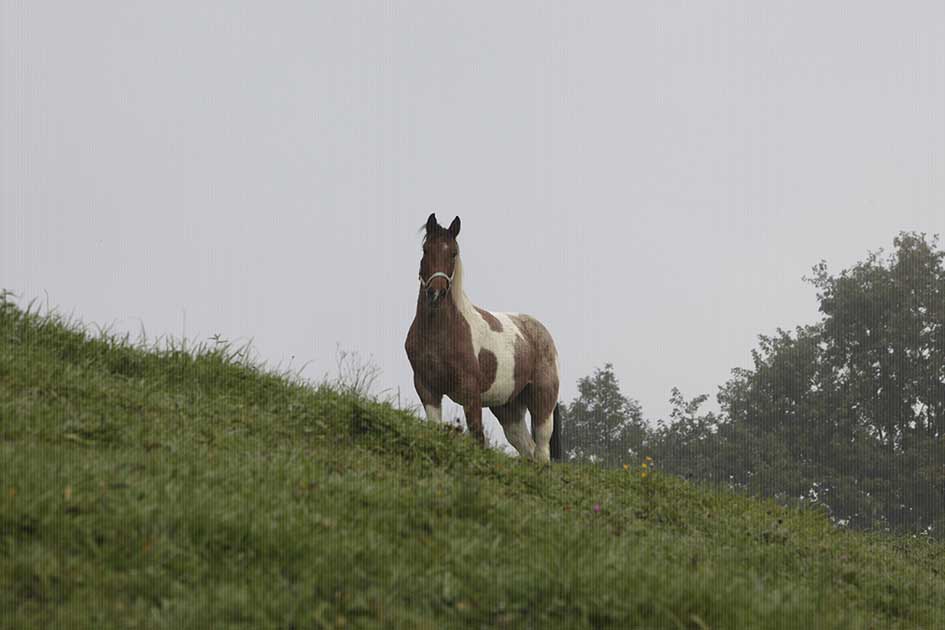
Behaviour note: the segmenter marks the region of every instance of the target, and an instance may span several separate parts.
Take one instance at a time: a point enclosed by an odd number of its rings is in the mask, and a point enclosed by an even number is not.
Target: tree
[[[814,267],[811,283],[817,288],[822,320],[815,325],[797,328],[793,334],[780,330],[772,337],[760,336],[760,346],[753,354],[753,370],[736,370],[732,379],[719,390],[724,418],[719,427],[719,444],[733,443],[741,447],[722,449],[737,456],[739,469],[732,477],[751,492],[805,499],[826,505],[837,520],[859,527],[880,526],[901,530],[945,532],[945,393],[945,255],[923,236],[904,232],[894,240],[895,252],[884,259],[881,251],[837,275],[830,275],[824,262]],[[729,464],[717,460],[716,473]]]
[[[704,394],[687,401],[681,391],[674,386],[669,402],[672,406],[669,421],[659,419],[647,437],[644,454],[652,457],[659,469],[688,478],[696,477],[702,479],[710,478],[720,480],[715,473],[715,465],[718,450],[717,435],[719,419],[714,413],[699,414],[699,409],[709,396]]]
[[[833,276],[822,261],[807,280],[816,288],[822,319],[814,324],[759,337],[759,347],[752,352],[752,368],[733,370],[732,378],[718,389],[721,414],[699,413],[706,396],[687,400],[677,388],[672,391],[670,418],[648,431],[637,403],[621,394],[610,364],[579,381],[579,395],[568,409],[570,457],[618,464],[636,456],[650,455],[663,470],[787,501],[822,505],[837,522],[860,528],[875,527],[945,536],[945,253],[923,234],[902,233],[894,239],[893,253],[870,252],[865,260]]]
[[[569,459],[598,461],[613,465],[624,463],[634,453],[638,452],[646,435],[646,428],[639,403],[622,394],[611,363],[606,363],[603,369],[595,369],[593,375],[581,378],[578,382],[578,395],[566,409],[566,424],[567,450]]]
[[[932,437],[945,437],[945,279],[944,252],[936,250],[923,234],[902,233],[894,241],[896,251],[884,262],[878,253],[870,253],[867,260],[836,276],[829,275],[824,262],[814,268],[813,284],[817,287],[823,321],[825,356],[839,385],[851,392],[857,403],[858,421],[871,430],[884,445],[895,448],[908,433],[919,432]]]

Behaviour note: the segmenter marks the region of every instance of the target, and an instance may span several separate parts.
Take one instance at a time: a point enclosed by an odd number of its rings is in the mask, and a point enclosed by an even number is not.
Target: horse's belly
[[[514,384],[506,387],[497,387],[494,385],[481,395],[482,406],[487,407],[500,406],[505,404],[515,395]]]

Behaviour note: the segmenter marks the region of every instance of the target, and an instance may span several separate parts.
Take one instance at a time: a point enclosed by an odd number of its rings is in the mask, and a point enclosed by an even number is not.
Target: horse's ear
[[[434,213],[431,213],[428,218],[426,224],[426,232],[429,234],[434,231],[438,227],[438,223]]]
[[[453,239],[456,239],[460,231],[461,222],[460,221],[460,217],[456,216],[450,225],[448,229],[449,233]]]

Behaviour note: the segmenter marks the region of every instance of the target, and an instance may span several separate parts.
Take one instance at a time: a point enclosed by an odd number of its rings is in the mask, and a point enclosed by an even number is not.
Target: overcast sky
[[[333,2],[0,2],[0,286],[114,329],[204,339],[212,335],[253,341],[261,359],[301,367],[313,378],[335,371],[336,346],[372,357],[383,371],[378,387],[400,387],[405,402],[417,402],[403,343],[415,309],[420,227],[433,210],[444,224],[460,214],[466,291],[473,302],[490,310],[532,313],[551,329],[561,356],[563,399],[573,399],[578,378],[611,361],[625,393],[641,401],[646,417],[666,416],[671,386],[690,396],[715,392],[737,366],[748,367],[759,334],[817,321],[815,290],[800,279],[822,258],[836,271],[891,243],[901,229],[945,234],[945,3],[941,2]]]

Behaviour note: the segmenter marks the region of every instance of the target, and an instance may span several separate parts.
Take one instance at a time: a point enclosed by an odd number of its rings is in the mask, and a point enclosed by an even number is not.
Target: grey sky
[[[835,271],[890,243],[899,229],[945,233],[945,2],[919,2],[399,3],[291,2],[6,2],[0,7],[0,286],[50,303],[85,320],[151,335],[181,334],[184,310],[189,338],[253,338],[262,359],[303,364],[312,378],[333,371],[336,345],[372,356],[383,370],[381,387],[400,387],[407,400],[416,400],[402,343],[415,309],[420,226],[432,210],[444,223],[459,214],[467,293],[480,307],[531,313],[547,324],[560,348],[564,399],[574,397],[576,379],[611,361],[626,393],[640,400],[648,417],[664,416],[672,385],[690,396],[716,392],[735,366],[748,366],[757,335],[817,319],[815,291],[800,279],[822,257]]]

